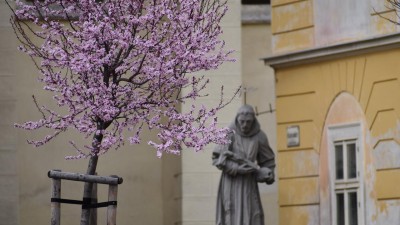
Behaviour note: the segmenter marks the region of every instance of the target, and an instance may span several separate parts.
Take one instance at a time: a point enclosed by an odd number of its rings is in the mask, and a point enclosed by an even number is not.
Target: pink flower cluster
[[[192,102],[202,95],[209,81],[202,76],[197,75],[199,71],[215,69],[226,61],[231,61],[228,57],[230,51],[224,50],[224,42],[218,38],[222,31],[219,24],[227,9],[225,1],[213,0],[57,0],[34,1],[31,5],[17,0],[16,18],[11,22],[22,45],[20,49],[32,57],[41,73],[40,81],[44,83],[44,89],[53,93],[54,99],[64,114],[58,112],[45,106],[40,106],[35,102],[43,117],[37,121],[31,121],[15,126],[29,130],[48,128],[53,129],[54,133],[47,136],[41,141],[28,141],[36,146],[43,145],[62,132],[72,128],[84,134],[86,138],[93,138],[92,146],[85,146],[86,152],[70,142],[79,154],[69,158],[79,158],[106,153],[111,148],[118,148],[127,140],[133,144],[139,144],[141,140],[141,131],[146,127],[157,131],[159,140],[148,142],[157,149],[158,157],[164,152],[179,154],[183,145],[199,150],[209,143],[226,143],[228,130],[217,126],[216,112],[228,102],[222,102],[218,105],[209,109],[203,106],[197,108],[193,106],[191,111],[185,113],[179,112],[179,104]],[[37,45],[30,32],[43,41]],[[25,21],[32,21],[35,25],[35,29]],[[130,137],[123,137],[128,132]]]

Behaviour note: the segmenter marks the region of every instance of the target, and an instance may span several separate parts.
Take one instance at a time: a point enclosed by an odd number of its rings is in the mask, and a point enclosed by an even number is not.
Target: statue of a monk
[[[229,137],[231,141],[230,144],[217,146],[213,152],[213,165],[222,171],[218,193],[216,215],[216,225],[264,225],[264,216],[258,186],[258,182],[262,182],[268,184],[272,184],[275,179],[274,171],[275,167],[275,162],[274,153],[270,147],[265,133],[261,129],[252,107],[248,105],[244,105],[239,109],[234,121],[230,126],[232,132]]]

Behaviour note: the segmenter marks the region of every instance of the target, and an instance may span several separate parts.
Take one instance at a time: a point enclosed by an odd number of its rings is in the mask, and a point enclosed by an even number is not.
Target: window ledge
[[[376,37],[368,39],[323,47],[290,53],[263,58],[262,59],[266,65],[268,65],[275,69],[284,68],[299,65],[329,60],[336,59],[349,56],[353,56],[377,51],[381,51],[391,49],[400,48],[400,33],[399,33]]]

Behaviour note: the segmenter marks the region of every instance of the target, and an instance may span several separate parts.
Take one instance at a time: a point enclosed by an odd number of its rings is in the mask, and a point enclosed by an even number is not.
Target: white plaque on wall
[[[287,128],[287,147],[296,147],[300,146],[300,131],[299,126],[290,126],[288,127]]]

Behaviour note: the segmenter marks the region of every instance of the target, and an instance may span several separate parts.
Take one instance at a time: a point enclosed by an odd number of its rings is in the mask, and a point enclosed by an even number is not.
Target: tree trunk
[[[93,183],[86,182],[84,185],[83,202],[85,203],[89,203],[90,205],[92,193],[93,187]],[[98,160],[98,156],[96,155],[92,156],[91,155],[89,162],[87,170],[87,174],[90,175],[95,175],[96,171],[97,164]],[[89,225],[90,219],[90,215],[91,209],[84,209],[82,208],[81,218],[81,222],[80,225]]]

